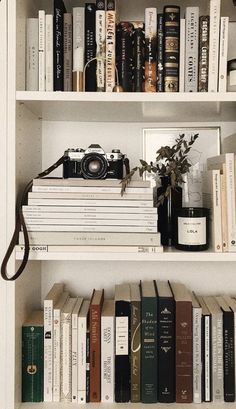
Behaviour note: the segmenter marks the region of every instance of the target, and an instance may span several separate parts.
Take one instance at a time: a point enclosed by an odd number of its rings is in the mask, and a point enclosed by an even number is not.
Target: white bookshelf
[[[39,8],[52,12],[52,0],[0,0],[1,38],[0,60],[4,68],[4,81],[8,80],[8,87],[1,96],[0,113],[2,128],[0,159],[1,179],[0,189],[1,251],[2,257],[11,237],[14,227],[15,201],[17,192],[31,179],[58,159],[68,147],[86,147],[91,143],[98,143],[107,151],[116,147],[128,155],[133,167],[142,156],[142,128],[163,127],[195,127],[220,126],[222,139],[236,131],[236,93],[212,94],[195,93],[157,94],[132,93],[108,94],[99,93],[25,92],[25,23],[27,17],[35,17]],[[70,292],[87,297],[91,294],[92,288],[105,288],[105,296],[112,296],[115,283],[144,279],[169,279],[181,281],[197,292],[212,294],[218,292],[226,292],[236,295],[236,253],[214,253],[210,251],[198,253],[176,251],[172,250],[157,254],[71,253],[31,253],[28,265],[21,278],[15,282],[7,283],[0,280],[0,302],[2,335],[0,339],[0,409],[72,409],[74,404],[65,404],[41,403],[37,404],[21,403],[21,326],[25,319],[29,310],[40,306],[44,297],[54,282],[59,281],[65,282]],[[121,19],[141,19],[144,8],[154,4],[153,0],[117,0]],[[207,0],[177,0],[173,2],[183,8],[199,4],[203,13],[207,12]],[[222,15],[228,15],[236,21],[236,11],[231,0],[222,0]],[[188,409],[217,409],[219,405],[205,403],[201,405],[187,404]],[[19,253],[10,260],[9,271],[14,271],[23,255]],[[98,409],[112,409],[121,405],[95,404]],[[157,1],[157,7],[172,3],[168,0]],[[125,404],[133,409],[144,407],[140,404]],[[229,409],[236,409],[236,404],[220,404]],[[182,405],[168,404],[168,408],[179,409]],[[67,5],[71,6],[75,2],[67,0]],[[167,405],[157,404],[161,408],[167,408]],[[79,5],[83,5],[84,0],[78,0]],[[6,38],[6,26],[8,26],[8,38]],[[93,405],[87,404],[86,408],[91,409]]]

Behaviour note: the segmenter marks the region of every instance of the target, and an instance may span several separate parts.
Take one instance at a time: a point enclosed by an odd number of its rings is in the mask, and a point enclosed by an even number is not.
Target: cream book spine
[[[120,200],[125,202],[127,200],[136,200],[140,201],[145,200],[153,200],[153,193],[128,193],[121,196],[121,192],[111,193],[102,193],[94,192],[96,193],[88,192],[28,192],[28,200],[33,199],[55,199],[55,201],[58,199],[66,199],[71,200],[69,199],[94,200],[92,199],[99,200]]]
[[[219,46],[220,24],[221,0],[210,0],[210,26],[209,49],[209,60],[208,83],[208,92],[218,92],[218,83],[219,61]]]
[[[46,88],[45,80],[46,76],[46,71],[45,73],[46,67],[46,51],[45,47],[46,39],[45,15],[45,11],[43,10],[39,10],[38,14],[39,24],[39,42],[38,46],[39,58],[39,91],[43,91],[44,92]]]
[[[38,87],[39,75],[38,71],[39,69],[39,54],[38,50],[39,38],[39,25],[38,18],[27,18],[27,26],[26,49],[26,91],[38,91]]]
[[[223,93],[227,91],[227,65],[228,45],[228,41],[229,21],[229,17],[221,17],[220,22],[220,40],[219,61],[219,83],[218,90]]]
[[[78,404],[85,404],[86,402],[86,345],[87,345],[86,341],[89,309],[90,301],[88,300],[84,300],[83,304],[80,311],[78,318],[78,369],[79,367],[78,376]]]
[[[73,90],[78,92],[83,91],[83,81],[84,59],[85,42],[84,29],[84,22],[85,16],[84,7],[74,7],[73,10]]]
[[[221,211],[222,231],[222,242],[223,252],[228,252],[228,226],[227,207],[227,203],[226,184],[226,168],[224,163],[223,165],[223,172],[220,176],[221,186],[221,199],[222,197],[221,204]]]
[[[53,31],[53,15],[47,14],[46,17],[46,40],[45,47],[46,53],[45,51],[46,65],[46,91],[48,91],[52,92],[54,88],[53,83]]]
[[[72,313],[72,347],[72,398],[72,402],[74,403],[78,403],[78,373],[79,369],[78,362],[78,316],[83,300],[80,296],[75,305],[74,309]]]
[[[179,73],[179,92],[184,92],[185,88],[185,47],[186,27],[186,22],[185,18],[181,18],[180,21],[180,54]]]
[[[112,300],[105,300],[104,303],[101,318],[101,401],[105,403],[105,402],[110,403],[114,402],[114,363],[115,349],[114,342],[114,318],[115,320],[114,301]]]

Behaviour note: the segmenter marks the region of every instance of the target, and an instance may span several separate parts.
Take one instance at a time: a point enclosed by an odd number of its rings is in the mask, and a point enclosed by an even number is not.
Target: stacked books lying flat
[[[119,180],[92,180],[49,178],[34,180],[32,190],[28,195],[28,205],[23,206],[23,212],[29,236],[29,240],[32,250],[47,245],[47,251],[62,251],[62,246],[67,246],[67,251],[84,251],[88,245],[90,251],[102,252],[107,251],[122,252],[159,252],[163,250],[160,244],[160,235],[157,231],[157,210],[153,204],[153,191],[148,181],[132,181],[122,197],[121,192],[121,185]],[[20,231],[19,245],[24,245],[24,234]],[[19,252],[22,247],[16,247]]]
[[[236,299],[228,295],[214,296],[196,295],[181,283],[156,280],[115,285],[115,298],[109,301],[105,298],[103,289],[95,289],[88,298],[70,296],[63,283],[55,283],[44,300],[44,311],[36,313],[22,326],[22,401],[71,402],[79,404],[87,402],[118,402],[167,403],[176,402],[180,404],[210,402],[218,403],[235,401],[235,382],[236,352],[235,333]]]

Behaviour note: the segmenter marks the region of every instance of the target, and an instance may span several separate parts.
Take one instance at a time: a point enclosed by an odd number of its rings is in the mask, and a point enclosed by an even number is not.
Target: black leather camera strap
[[[29,244],[29,239],[27,230],[22,209],[23,205],[27,204],[28,193],[31,189],[33,184],[33,179],[27,185],[22,193],[18,195],[16,206],[16,218],[15,229],[11,240],[1,265],[1,275],[4,280],[10,281],[14,281],[20,276],[24,269],[28,261],[29,253],[30,249]],[[24,239],[24,251],[23,258],[19,267],[13,276],[8,276],[7,272],[7,268],[8,262],[14,250],[16,244],[18,244],[19,234],[22,228]],[[65,157],[63,155],[60,159],[47,169],[38,175],[36,178],[41,178],[46,176],[50,174],[54,170],[60,166],[65,161]]]

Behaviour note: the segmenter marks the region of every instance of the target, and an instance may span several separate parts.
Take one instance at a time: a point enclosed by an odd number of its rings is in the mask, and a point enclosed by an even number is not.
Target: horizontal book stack
[[[70,296],[63,283],[55,283],[45,298],[43,311],[34,312],[24,324],[22,330],[22,400],[28,402],[46,401],[83,403],[90,402],[118,402],[167,403],[176,402],[180,404],[208,402],[221,403],[235,401],[235,389],[236,345],[235,334],[236,300],[234,296],[224,295],[197,295],[180,282],[154,281],[144,281],[131,283],[117,284],[114,290],[114,299],[104,299],[104,290],[94,289],[87,298]]]
[[[50,247],[48,251],[62,251],[62,246],[66,246],[68,251],[76,251],[81,252],[85,251],[150,252],[158,252],[163,250],[160,244],[160,235],[157,231],[157,210],[153,204],[153,192],[149,182],[141,181],[132,181],[122,197],[120,180],[92,180],[47,178],[34,180],[32,190],[28,195],[28,205],[23,206],[23,213],[29,236],[30,245],[39,247],[45,245]],[[24,244],[22,231],[19,240],[20,245]]]

